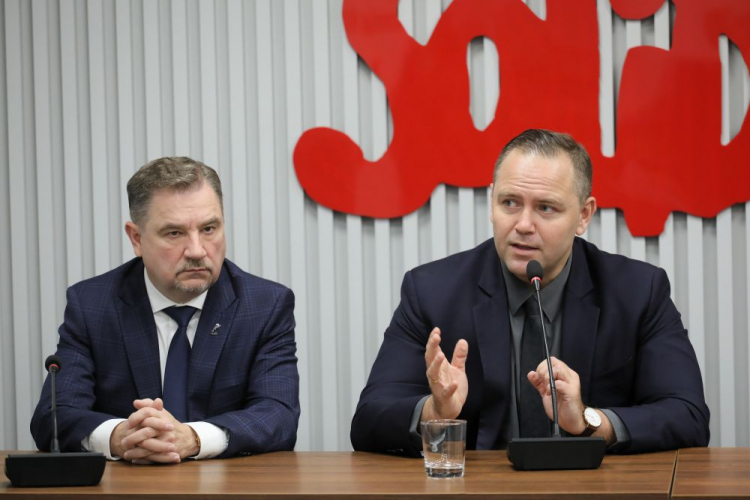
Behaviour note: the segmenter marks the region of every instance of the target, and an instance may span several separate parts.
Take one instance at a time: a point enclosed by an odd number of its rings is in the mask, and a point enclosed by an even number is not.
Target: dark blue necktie
[[[542,398],[537,390],[527,379],[527,374],[531,371],[536,369],[538,365],[545,357],[543,333],[538,303],[533,295],[524,303],[525,319],[521,343],[520,368],[519,374],[520,380],[519,423],[520,437],[524,438],[531,437],[551,437],[551,422],[544,409]]]
[[[187,378],[191,347],[187,335],[187,325],[197,309],[189,306],[177,307],[173,306],[162,310],[178,324],[178,328],[171,341],[168,353],[164,376],[163,393],[164,407],[180,422],[187,422]]]

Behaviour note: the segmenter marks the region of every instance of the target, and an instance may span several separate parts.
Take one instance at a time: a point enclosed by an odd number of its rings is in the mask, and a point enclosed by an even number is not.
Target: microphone
[[[543,312],[541,302],[540,288],[544,273],[543,268],[537,260],[532,260],[528,262],[526,272],[527,278],[534,288],[539,309],[543,336],[543,341],[548,371],[550,375],[550,382],[553,411],[553,437],[560,437],[557,402],[557,396],[554,375],[549,352]]]
[[[7,455],[5,462],[5,473],[14,487],[82,486],[93,486],[99,484],[104,471],[106,459],[102,453],[82,452],[60,453],[58,437],[56,395],[56,375],[61,369],[62,363],[60,357],[52,355],[45,360],[45,368],[49,372],[51,391],[51,410],[53,430],[53,435],[51,440],[50,453],[44,453],[17,455]]]
[[[51,443],[50,450],[53,453],[59,453],[60,451],[59,447],[57,419],[56,394],[56,373],[60,370],[61,360],[57,355],[50,355],[45,362],[45,367],[49,374],[50,372],[51,386],[51,409],[53,421],[53,435]]]
[[[553,413],[553,435],[549,438],[514,438],[508,443],[507,456],[516,470],[552,470],[575,469],[594,469],[600,467],[606,448],[606,443],[603,438],[585,437],[561,437],[559,426],[556,388],[555,379],[548,347],[540,290],[544,272],[542,265],[536,260],[530,260],[527,265],[526,272],[528,280],[534,288],[539,308],[546,362],[549,374]]]
[[[527,278],[534,287],[536,292],[539,293],[541,284],[543,277],[544,271],[542,265],[536,260],[532,260],[528,262],[526,272]]]

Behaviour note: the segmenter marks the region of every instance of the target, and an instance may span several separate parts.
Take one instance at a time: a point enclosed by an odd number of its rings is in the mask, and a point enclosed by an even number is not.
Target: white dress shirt
[[[172,306],[190,306],[198,309],[190,321],[187,328],[187,337],[192,347],[207,292],[205,292],[184,304],[177,304],[166,297],[153,285],[144,267],[144,273],[146,288],[157,329],[162,387],[169,346],[172,339],[178,328],[177,323],[162,310]],[[228,436],[226,431],[215,425],[207,422],[189,422],[185,424],[193,428],[200,438],[201,447],[197,455],[189,458],[199,459],[215,457],[224,452],[228,445]],[[107,459],[116,460],[121,457],[112,457],[110,450],[110,437],[116,426],[126,419],[111,419],[102,423],[88,436],[82,440],[82,446],[85,450],[103,453]]]

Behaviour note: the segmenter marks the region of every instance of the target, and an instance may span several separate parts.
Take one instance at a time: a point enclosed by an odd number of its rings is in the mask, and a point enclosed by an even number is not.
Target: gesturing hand
[[[559,424],[562,429],[574,435],[582,433],[586,428],[586,424],[583,418],[584,403],[582,401],[580,379],[577,373],[561,360],[551,356],[551,362],[555,379]],[[548,368],[545,360],[538,365],[537,370],[528,373],[528,379],[539,392],[543,399],[543,403],[546,414],[551,420],[553,416],[553,410]],[[601,411],[597,410],[602,418],[602,425],[593,436],[604,437],[608,444],[613,443],[615,438],[609,418]]]
[[[432,394],[425,403],[422,411],[421,420],[443,419],[452,419],[458,416],[467,398],[468,392],[468,381],[465,370],[465,366],[468,353],[468,343],[462,339],[457,342],[451,362],[448,361],[440,346],[441,338],[440,328],[435,327],[428,338],[425,356],[427,369],[426,373]]]

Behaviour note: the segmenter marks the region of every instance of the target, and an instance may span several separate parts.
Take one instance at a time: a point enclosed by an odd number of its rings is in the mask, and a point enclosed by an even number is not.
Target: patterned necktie
[[[536,299],[533,295],[524,303],[525,319],[521,343],[520,370],[519,374],[520,378],[519,425],[520,437],[524,438],[535,437],[551,437],[551,423],[544,409],[541,396],[537,390],[527,379],[527,374],[536,369],[539,364],[545,357],[543,334],[539,309]]]
[[[166,362],[163,389],[163,399],[165,408],[180,422],[187,422],[187,378],[191,347],[187,335],[187,325],[197,309],[189,306],[177,307],[173,306],[162,310],[178,324],[178,328],[171,341]]]

